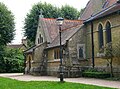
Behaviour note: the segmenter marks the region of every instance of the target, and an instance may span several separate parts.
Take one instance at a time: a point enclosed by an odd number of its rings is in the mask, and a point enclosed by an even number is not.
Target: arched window
[[[106,25],[106,43],[110,43],[112,41],[111,32],[111,26],[110,22],[107,22]]]
[[[44,40],[41,34],[39,34],[38,43],[38,44],[43,43]]]
[[[98,33],[99,47],[99,49],[102,48],[103,44],[104,46],[103,35],[103,28],[101,24],[99,24],[98,29],[99,32]]]
[[[38,37],[38,39],[38,45],[40,42]]]
[[[84,58],[83,51],[83,47],[80,47],[79,50],[79,58]]]
[[[42,38],[41,34],[39,34],[40,43],[43,43],[43,36]]]

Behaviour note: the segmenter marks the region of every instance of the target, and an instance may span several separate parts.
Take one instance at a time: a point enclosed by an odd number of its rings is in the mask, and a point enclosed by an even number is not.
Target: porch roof
[[[65,45],[66,44],[66,40],[67,41],[79,30],[81,30],[79,29],[83,26],[81,25],[77,25],[79,26],[72,27],[63,31],[62,30],[61,37],[62,45]],[[47,49],[60,46],[60,36],[58,35],[51,44],[49,44],[47,48],[45,49]]]

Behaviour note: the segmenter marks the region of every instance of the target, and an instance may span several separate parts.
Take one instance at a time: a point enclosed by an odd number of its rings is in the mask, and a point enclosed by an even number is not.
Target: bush
[[[23,63],[24,65],[24,57],[22,51],[20,49],[10,48],[4,48],[4,51],[2,52],[3,56],[2,59],[0,55],[0,64],[1,65],[0,68],[0,73],[6,73],[4,72],[8,73],[19,72],[23,72],[24,68]]]
[[[110,74],[109,73],[97,72],[83,72],[82,75],[84,77],[97,78],[109,78],[110,76]]]

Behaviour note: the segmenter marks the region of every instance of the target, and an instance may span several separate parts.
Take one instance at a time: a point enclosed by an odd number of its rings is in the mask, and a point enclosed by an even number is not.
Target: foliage
[[[100,56],[104,59],[106,59],[110,66],[111,73],[111,77],[113,77],[113,60],[118,59],[120,59],[120,41],[119,36],[117,40],[117,41],[113,43],[112,42],[108,43],[101,49],[100,50],[99,52],[105,55]]]
[[[62,16],[63,18],[68,19],[75,20],[73,19],[78,19],[79,15],[79,12],[77,11],[78,10],[68,5],[64,5],[66,6],[62,6],[61,10]]]
[[[65,83],[55,82],[41,81],[30,81],[28,82],[15,80],[6,78],[0,78],[0,83],[1,89],[116,89],[114,88],[110,88],[98,86],[83,84],[77,83],[63,82]]]
[[[112,43],[110,43],[112,42],[108,43],[101,49],[100,50],[101,53],[104,53],[104,55],[100,56],[105,59],[106,59],[110,66],[111,77],[113,77],[113,64],[114,52],[112,47]]]
[[[9,43],[13,40],[14,36],[14,30],[15,32],[14,27],[15,29],[14,17],[11,11],[9,10],[8,9],[4,4],[0,2],[0,72],[6,72],[5,66],[8,66],[6,65],[5,64],[4,57],[5,51],[5,47],[7,44],[8,43]]]
[[[84,77],[88,77],[95,78],[109,78],[110,77],[110,73],[107,73],[103,71],[99,71],[95,68],[90,68],[86,70],[82,73],[83,78]]]
[[[28,13],[25,19],[24,28],[25,29],[24,34],[27,38],[29,40],[29,44],[31,41],[34,45],[35,41],[36,33],[37,32],[38,20],[40,12],[42,9],[42,13],[45,18],[57,18],[62,16],[63,17],[67,19],[76,19],[78,18],[78,14],[79,12],[74,8],[67,5],[62,7],[61,9],[51,5],[52,4],[42,3],[40,2],[34,5],[33,6],[30,12],[31,13]]]
[[[0,45],[6,45],[6,44],[11,42],[12,41],[14,36],[14,32],[15,30],[14,29],[15,25],[14,21],[14,17],[10,10],[8,10],[8,9],[4,4],[0,2]]]
[[[28,38],[31,42],[35,42],[36,33],[38,24],[38,20],[40,12],[40,10],[43,10],[43,13],[42,13],[45,18],[56,18],[60,15],[60,11],[59,8],[52,6],[51,4],[43,3],[40,2],[40,3],[34,5],[31,10],[29,14],[27,14],[27,17],[25,19],[25,24],[24,22],[25,26],[24,24],[25,33],[24,33],[26,37],[27,35],[27,40]]]
[[[110,74],[109,73],[99,72],[84,72],[82,73],[83,77],[87,77],[96,78],[109,78],[110,76]]]
[[[24,59],[23,61],[24,58],[21,50],[17,49],[12,49],[14,48],[10,49],[12,48],[5,48],[3,55],[2,61],[0,61],[3,66],[0,66],[0,70],[1,68],[0,72],[10,72],[8,73],[13,72],[23,72],[23,65]]]
[[[111,72],[111,78],[113,75],[113,59],[120,59],[120,40],[118,40],[117,43],[111,43],[111,42],[106,44],[100,51],[100,53],[104,53],[105,54],[101,56],[102,58],[106,59],[110,66]]]
[[[105,54],[104,58],[107,59],[109,59],[113,58],[114,55],[113,54],[112,43],[107,43],[103,50],[104,50],[104,54]],[[110,60],[108,60],[108,61],[109,61]]]
[[[4,61],[4,57],[3,59],[4,53],[4,46],[0,45],[0,72],[5,72],[5,68],[3,67],[5,66]]]
[[[117,42],[113,44],[113,55],[115,59],[119,59],[120,61],[120,39],[118,38]]]

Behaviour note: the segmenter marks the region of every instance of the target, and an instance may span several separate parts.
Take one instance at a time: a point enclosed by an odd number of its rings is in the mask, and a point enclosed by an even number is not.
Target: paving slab
[[[94,85],[107,87],[116,88],[120,89],[120,81],[112,81],[99,79],[91,78],[64,78],[64,81],[69,82],[79,83],[86,84]],[[3,74],[0,74],[1,77],[5,77],[14,79],[22,81],[60,81],[60,79],[56,77],[50,76],[36,76],[28,75],[24,75],[21,73],[12,73],[6,74],[7,73]]]

